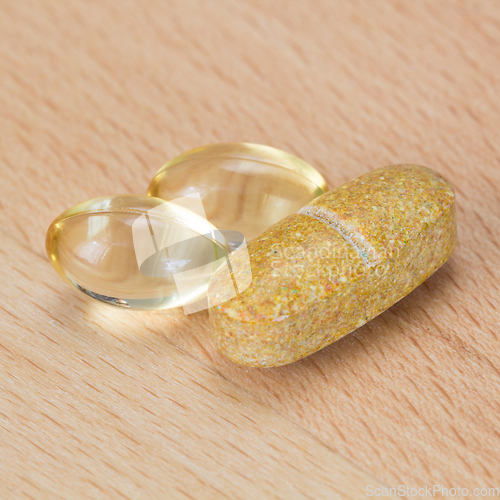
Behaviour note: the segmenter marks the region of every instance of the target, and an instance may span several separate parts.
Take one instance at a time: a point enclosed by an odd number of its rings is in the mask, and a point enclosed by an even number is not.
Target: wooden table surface
[[[63,499],[296,499],[365,498],[369,487],[438,485],[466,488],[500,488],[500,246],[500,3],[493,0],[453,1],[213,0],[134,1],[130,0],[0,0],[0,222],[0,498]],[[56,215],[80,201],[108,194],[145,192],[150,179],[162,164],[182,151],[211,142],[243,141],[267,144],[293,153],[312,163],[334,187],[373,168],[396,163],[418,163],[437,169],[454,184],[457,192],[459,244],[451,260],[425,283],[385,313],[337,343],[304,360],[278,369],[250,369],[230,363],[215,351],[208,336],[208,314],[128,312],[100,304],[69,288],[55,273],[44,254],[45,231]]]

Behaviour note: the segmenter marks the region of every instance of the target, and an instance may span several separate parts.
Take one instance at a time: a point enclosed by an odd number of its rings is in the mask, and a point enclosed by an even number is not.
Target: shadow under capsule
[[[388,345],[397,345],[399,340],[405,337],[413,325],[417,326],[422,317],[422,312],[429,309],[445,296],[452,295],[454,284],[453,276],[458,272],[457,260],[453,257],[418,287],[383,313],[358,329],[319,351],[298,361],[285,366],[268,368],[256,368],[239,365],[227,359],[213,347],[209,331],[209,315],[206,309],[186,316],[181,308],[152,311],[132,310],[101,303],[75,291],[68,290],[65,298],[52,303],[52,310],[63,322],[78,323],[90,332],[95,328],[91,325],[103,325],[103,329],[114,336],[136,342],[140,342],[152,336],[165,336],[176,346],[185,349],[196,343],[201,349],[197,356],[203,362],[207,362],[216,370],[236,376],[243,384],[246,377],[250,378],[254,391],[261,384],[263,391],[273,390],[273,385],[279,385],[284,378],[299,377],[310,385],[335,376],[354,360],[363,362],[373,348],[379,350]]]

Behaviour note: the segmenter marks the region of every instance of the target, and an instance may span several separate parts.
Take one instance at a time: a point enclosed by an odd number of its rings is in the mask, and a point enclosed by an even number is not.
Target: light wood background
[[[443,485],[453,488],[500,487],[500,244],[500,4],[495,0],[460,1],[204,0],[141,1],[121,0],[0,0],[0,380],[0,499],[170,499],[365,498],[366,487]],[[105,194],[144,193],[153,174],[165,161],[192,147],[220,141],[247,141],[271,145],[291,152],[314,164],[333,187],[376,167],[402,162],[428,165],[444,175],[456,186],[460,242],[452,259],[428,281],[387,312],[339,342],[302,361],[279,369],[246,369],[226,360],[210,345],[207,312],[185,317],[180,311],[162,314],[120,311],[94,302],[66,286],[51,268],[44,251],[45,229],[60,212],[79,202]]]

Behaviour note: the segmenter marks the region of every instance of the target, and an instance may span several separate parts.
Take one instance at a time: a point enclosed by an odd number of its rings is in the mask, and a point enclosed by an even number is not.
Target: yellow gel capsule
[[[308,356],[351,332],[378,315],[409,293],[439,268],[453,253],[456,243],[455,199],[452,186],[437,173],[427,168],[411,165],[398,165],[373,171],[319,197],[293,215],[287,217],[270,228],[248,245],[251,267],[252,283],[245,291],[228,301],[220,300],[228,286],[219,271],[215,272],[209,287],[211,334],[216,347],[231,360],[244,365],[259,367],[268,367],[284,365]]]
[[[180,205],[148,196],[119,195],[99,198],[82,203],[61,214],[49,227],[46,239],[46,250],[52,264],[61,277],[88,296],[113,305],[138,309],[165,309],[188,304],[204,298],[211,275],[224,259],[228,252],[227,242],[214,226],[201,216]]]
[[[178,156],[169,162],[158,171],[147,190],[149,195],[169,200],[196,193],[200,194],[208,220],[219,229],[242,232],[248,242],[276,222],[293,213],[318,196],[324,193],[327,188],[325,180],[314,168],[304,161],[290,154],[268,146],[246,143],[220,143],[193,149]],[[234,250],[235,244],[229,237],[229,244]]]

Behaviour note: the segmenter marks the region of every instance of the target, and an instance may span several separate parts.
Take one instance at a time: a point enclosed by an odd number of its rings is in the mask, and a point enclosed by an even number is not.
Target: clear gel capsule
[[[87,295],[106,303],[129,308],[153,310],[184,306],[203,299],[211,276],[228,254],[227,241],[217,229],[200,215],[180,205],[148,196],[119,195],[99,198],[82,203],[61,214],[49,227],[46,240],[47,253],[52,264],[61,277]]]
[[[220,143],[193,149],[176,157],[160,169],[152,180],[148,190],[149,195],[169,200],[199,192],[209,221],[219,229],[233,230],[243,233],[248,242],[273,224],[296,211],[323,193],[327,188],[325,180],[312,166],[295,156],[271,147],[246,143]],[[235,243],[229,238],[230,247],[234,249]]]

